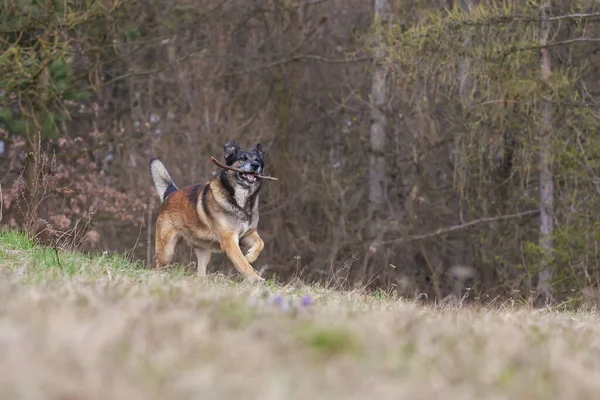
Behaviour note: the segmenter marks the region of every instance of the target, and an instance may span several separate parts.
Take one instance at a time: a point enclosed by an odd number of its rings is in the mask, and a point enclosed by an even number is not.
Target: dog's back
[[[170,193],[168,188],[157,220],[157,224],[164,233],[160,236],[165,236],[164,231],[172,231],[176,232],[176,236],[182,239],[189,245],[195,248],[201,248],[213,252],[217,252],[221,250],[219,240],[213,228],[213,218],[210,217],[211,213],[208,209],[214,210],[211,214],[217,214],[214,209],[214,202],[210,197],[208,184],[200,184],[192,186],[187,186],[177,189]],[[204,199],[200,198],[204,193]]]

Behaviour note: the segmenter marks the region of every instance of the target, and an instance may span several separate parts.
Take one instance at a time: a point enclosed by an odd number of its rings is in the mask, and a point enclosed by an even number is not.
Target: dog
[[[150,171],[157,194],[162,204],[157,218],[155,246],[156,256],[156,269],[160,271],[172,261],[177,242],[181,239],[194,248],[197,259],[197,276],[204,276],[212,253],[224,252],[245,280],[252,282],[265,282],[250,265],[258,258],[264,247],[264,243],[257,231],[259,216],[259,194],[263,181],[255,174],[261,174],[265,166],[264,158],[265,152],[260,142],[252,151],[244,151],[231,139],[224,146],[224,157],[226,165],[249,173],[235,172],[223,169],[206,183],[178,188],[162,162],[157,157],[150,160]],[[240,246],[248,248],[244,255]]]

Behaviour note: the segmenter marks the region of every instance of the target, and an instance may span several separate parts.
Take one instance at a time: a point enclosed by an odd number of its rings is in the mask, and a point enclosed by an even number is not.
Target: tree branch
[[[569,14],[552,17],[539,18],[525,17],[498,17],[504,19],[510,19],[511,21],[526,22],[552,22],[564,20],[569,19],[580,19],[595,18],[600,17],[600,12],[593,13],[581,13]]]
[[[498,24],[518,22],[532,22],[536,23],[545,22],[552,22],[570,19],[583,19],[600,18],[600,12],[594,13],[579,13],[562,15],[553,17],[539,18],[520,16],[495,16],[481,19],[481,20],[460,20],[449,23],[453,26],[458,27],[462,25],[467,26],[480,26],[494,24]]]
[[[550,48],[555,47],[568,45],[576,43],[595,42],[600,42],[600,38],[577,38],[561,41],[538,45],[521,47],[514,47],[505,52],[502,57],[503,59],[510,54],[516,52],[532,50],[537,50]]]
[[[231,73],[218,76],[213,79],[239,75],[286,64],[297,61],[304,60],[312,60],[327,63],[337,64],[350,63],[355,63],[369,61],[373,58],[369,57],[361,57],[354,59],[341,59],[329,58],[316,55],[299,55],[257,66],[236,71]],[[101,89],[123,80],[134,77],[150,75],[162,72],[170,67],[174,66],[193,58],[195,52],[191,52],[174,61],[149,70],[137,71],[129,72],[97,85],[89,86],[83,89],[79,88],[77,90]],[[70,91],[68,90],[60,94],[64,95]]]
[[[367,56],[363,57],[359,57],[354,59],[337,59],[324,57],[316,55],[301,55],[293,57],[292,61],[303,60],[301,59],[320,61],[320,62],[337,64],[350,63],[363,62],[372,60],[372,57]]]
[[[317,55],[297,55],[291,57],[271,62],[266,64],[235,71],[231,73],[219,76],[221,78],[230,76],[239,75],[264,69],[268,69],[274,67],[291,63],[296,61],[307,60],[319,61],[320,62],[336,64],[353,63],[363,62],[372,60],[372,57],[359,57],[355,59],[341,59],[329,58]]]
[[[302,2],[298,5],[314,5],[322,3],[329,1],[330,0],[307,0]]]
[[[514,49],[517,51],[526,50],[536,50],[544,48],[548,48],[566,45],[582,42],[600,42],[600,38],[573,38],[575,39],[570,39],[562,41],[548,43],[546,44],[542,44],[534,46],[530,46],[518,48]]]
[[[441,228],[431,232],[423,234],[388,240],[378,242],[377,244],[385,244],[398,243],[421,240],[445,234],[455,231],[465,229],[479,224],[511,219],[520,218],[526,216],[534,215],[539,213],[539,210],[529,210],[522,212],[492,217],[485,217],[462,224]]]
[[[480,107],[491,104],[501,104],[505,105],[510,104],[517,104],[520,102],[516,100],[501,99],[497,99],[499,100],[490,100],[481,102],[474,105],[468,110],[464,118],[468,118],[472,111],[479,107]]]
[[[125,79],[136,76],[152,75],[163,71],[173,66],[181,63],[191,58],[194,53],[192,52],[187,54],[174,61],[153,69],[135,72],[130,72],[114,78],[106,82],[100,84],[95,88],[101,88],[106,87],[112,84]]]
[[[591,18],[600,17],[600,12],[597,12],[593,13],[580,13],[570,14],[553,17],[549,17],[545,19],[540,19],[537,21],[557,21],[567,19],[580,19]]]

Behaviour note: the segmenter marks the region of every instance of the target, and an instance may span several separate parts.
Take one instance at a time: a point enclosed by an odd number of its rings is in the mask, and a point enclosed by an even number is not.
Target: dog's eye
[[[242,161],[248,161],[248,157],[247,155],[243,155],[241,158]]]

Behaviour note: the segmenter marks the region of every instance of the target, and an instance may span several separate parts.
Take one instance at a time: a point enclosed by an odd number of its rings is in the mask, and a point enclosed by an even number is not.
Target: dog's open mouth
[[[257,178],[258,179],[255,173],[238,173],[238,177],[242,180],[252,184],[257,182]]]

